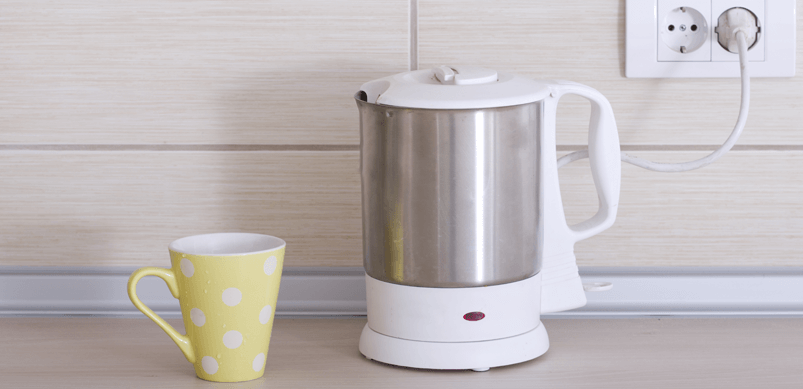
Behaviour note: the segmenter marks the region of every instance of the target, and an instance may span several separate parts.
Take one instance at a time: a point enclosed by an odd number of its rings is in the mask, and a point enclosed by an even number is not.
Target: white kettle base
[[[415,368],[446,370],[466,370],[485,371],[492,367],[505,366],[528,361],[544,354],[549,349],[549,340],[543,324],[539,322],[536,328],[523,334],[495,340],[464,342],[434,342],[409,340],[391,337],[375,332],[366,324],[362,332],[358,349],[366,358],[393,365]]]

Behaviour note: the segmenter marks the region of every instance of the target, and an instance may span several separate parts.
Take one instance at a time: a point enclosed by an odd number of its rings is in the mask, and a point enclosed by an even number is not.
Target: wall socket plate
[[[752,11],[757,17],[761,28],[758,41],[748,52],[751,77],[791,77],[795,76],[796,44],[796,0],[626,0],[626,78],[709,78],[740,77],[737,54],[728,52],[719,44],[715,30],[720,14],[733,7],[743,7]],[[682,53],[674,45],[690,43],[696,49]],[[689,12],[679,14],[673,11],[680,7],[687,7],[699,13]],[[686,33],[679,41],[678,34],[681,23]],[[700,16],[705,19],[706,25],[699,24]],[[691,30],[693,24],[695,31]]]

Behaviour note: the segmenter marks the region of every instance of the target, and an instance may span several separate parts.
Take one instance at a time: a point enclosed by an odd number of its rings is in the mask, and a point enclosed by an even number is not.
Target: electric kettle
[[[399,366],[435,369],[471,369],[480,371],[533,359],[546,352],[550,344],[539,314],[578,308],[587,302],[574,257],[574,244],[611,227],[617,214],[620,182],[620,146],[611,104],[596,90],[573,82],[533,80],[480,67],[464,66],[444,66],[408,72],[365,83],[355,97],[360,112],[363,247],[369,320],[362,333],[358,349],[368,358]],[[558,181],[555,126],[557,102],[565,93],[586,97],[592,105],[589,132],[589,156],[600,205],[595,217],[571,227],[566,223]]]

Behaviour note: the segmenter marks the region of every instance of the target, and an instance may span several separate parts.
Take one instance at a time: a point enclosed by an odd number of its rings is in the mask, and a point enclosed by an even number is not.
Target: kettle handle
[[[592,174],[599,200],[599,210],[594,216],[587,220],[569,227],[573,233],[575,242],[594,236],[612,226],[616,218],[620,193],[621,173],[620,146],[617,128],[611,105],[605,97],[593,88],[581,84],[565,81],[557,81],[550,86],[551,97],[558,99],[564,94],[574,94],[588,99],[591,103],[591,114],[589,128],[589,157]]]

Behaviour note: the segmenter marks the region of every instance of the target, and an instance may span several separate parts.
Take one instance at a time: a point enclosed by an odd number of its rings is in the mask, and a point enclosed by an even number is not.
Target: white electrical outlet
[[[671,61],[711,61],[711,54],[710,23],[707,16],[711,14],[711,0],[658,0],[657,17],[657,29],[659,38],[657,60],[662,62]]]
[[[740,68],[732,62],[738,62],[738,54],[730,52],[719,43],[717,31],[720,16],[729,9],[739,7],[747,9],[756,17],[759,28],[758,39],[748,50],[751,77],[793,77],[795,73],[796,40],[796,0],[626,0],[626,76],[638,78],[707,77],[740,77]]]

